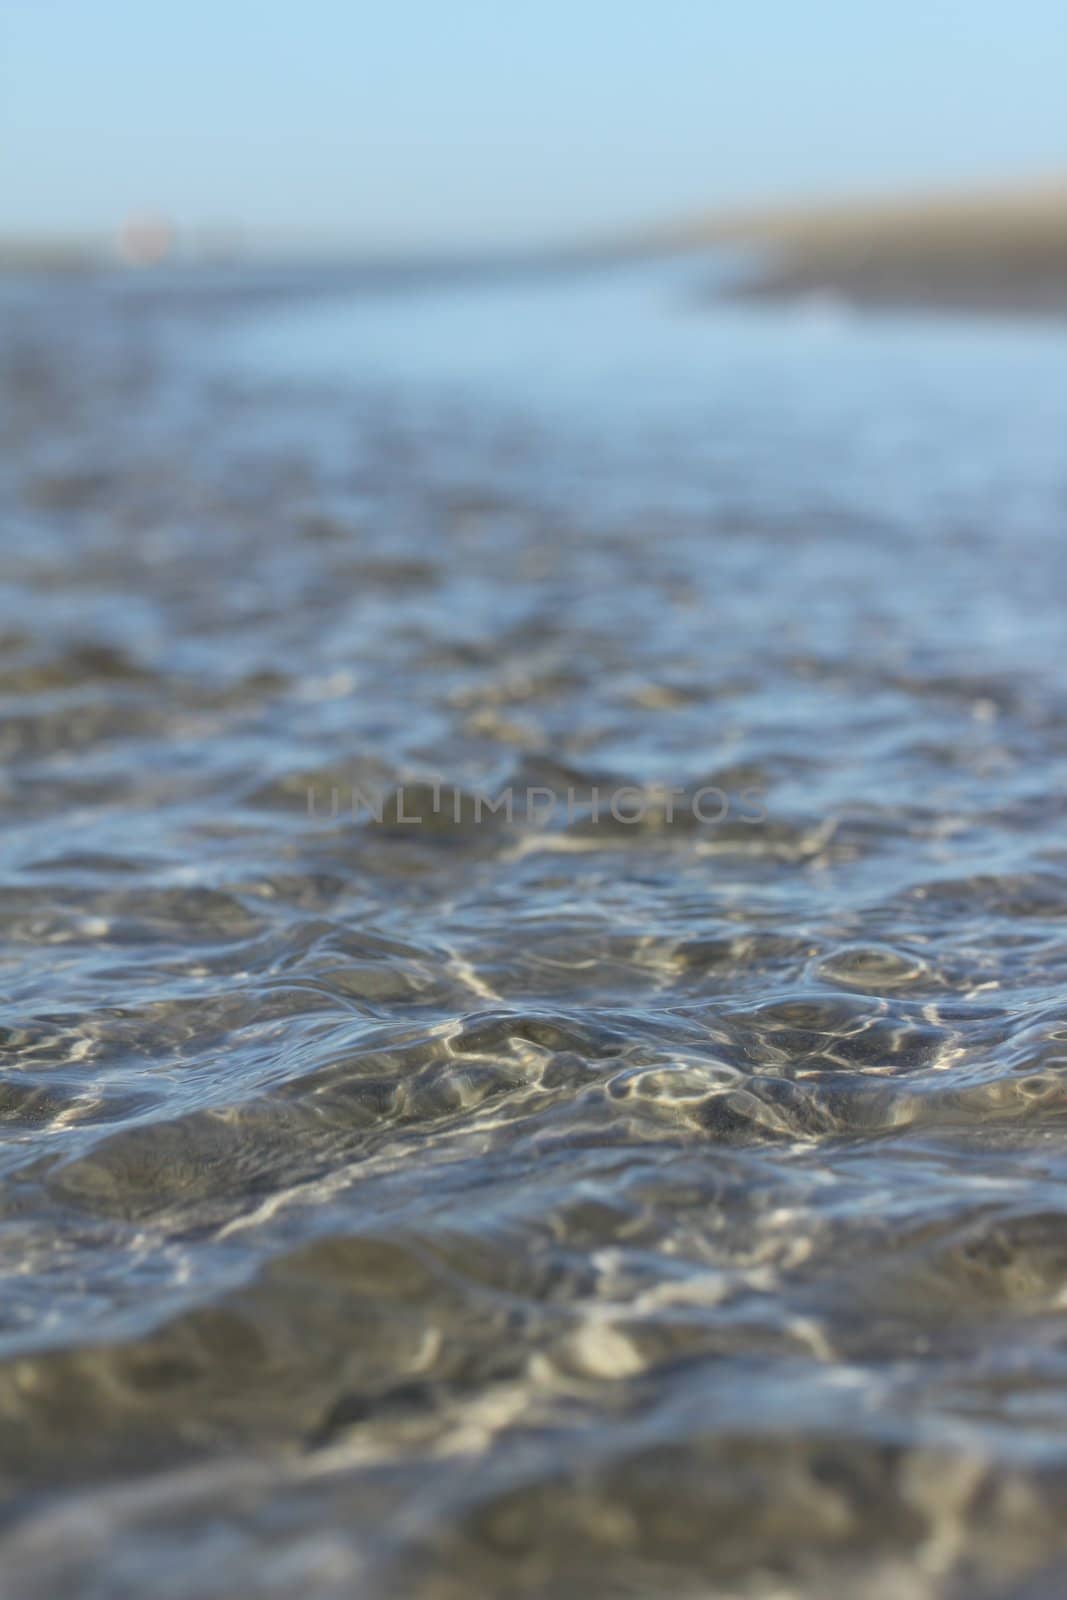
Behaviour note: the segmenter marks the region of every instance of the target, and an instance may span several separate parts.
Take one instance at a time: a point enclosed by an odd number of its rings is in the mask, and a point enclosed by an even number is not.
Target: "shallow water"
[[[1064,664],[1067,336],[1062,326],[709,304],[706,265],[359,287],[194,274],[3,286],[0,884],[0,1473],[6,1490],[0,1577],[4,1596],[610,1596],[911,1597],[1057,1594],[1067,1583],[1067,669]],[[512,815],[478,806],[511,790]]]

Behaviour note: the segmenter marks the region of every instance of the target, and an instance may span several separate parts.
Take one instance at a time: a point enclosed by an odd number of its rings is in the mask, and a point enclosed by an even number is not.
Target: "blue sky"
[[[523,241],[599,230],[739,200],[954,184],[1067,168],[1067,20],[1061,0],[666,0],[641,4],[618,0],[253,0],[0,0],[0,231],[108,231],[133,210],[155,208],[188,227],[240,224],[253,235],[292,231],[374,247]]]

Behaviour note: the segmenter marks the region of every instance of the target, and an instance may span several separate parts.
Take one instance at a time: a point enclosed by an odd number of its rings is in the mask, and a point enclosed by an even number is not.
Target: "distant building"
[[[173,251],[175,242],[175,229],[164,217],[150,213],[136,213],[127,218],[119,230],[116,243],[119,256],[127,264],[140,267],[157,265],[166,259]]]

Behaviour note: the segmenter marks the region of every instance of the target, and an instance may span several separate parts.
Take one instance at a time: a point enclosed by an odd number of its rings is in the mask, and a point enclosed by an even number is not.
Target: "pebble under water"
[[[340,284],[327,274],[162,273],[0,284],[3,575],[0,585],[0,1273],[0,1592],[7,1600],[246,1597],[862,1600],[1052,1596],[1067,1589],[1067,561],[1067,331],[1063,324],[730,305],[706,298],[707,267],[690,263],[494,280]],[[621,818],[591,799],[629,790]],[[512,815],[480,803],[512,790]]]

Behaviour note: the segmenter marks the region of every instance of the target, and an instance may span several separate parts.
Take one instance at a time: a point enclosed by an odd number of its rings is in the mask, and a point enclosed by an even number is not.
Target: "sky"
[[[742,202],[964,186],[1067,169],[1067,11],[1059,0],[499,0],[30,0],[0,0],[0,234],[110,234],[129,214],[151,209],[189,230],[239,228],[251,239],[278,236],[388,248],[512,245],[592,235]]]

